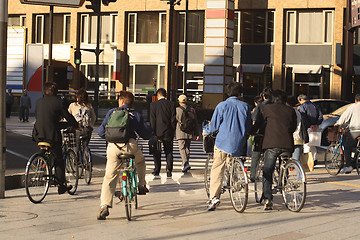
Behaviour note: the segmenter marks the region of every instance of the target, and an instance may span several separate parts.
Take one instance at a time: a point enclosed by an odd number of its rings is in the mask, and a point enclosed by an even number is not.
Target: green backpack
[[[127,143],[130,138],[130,117],[130,113],[129,109],[122,109],[118,108],[114,111],[113,111],[109,118],[107,125],[105,127],[105,140],[111,143]]]

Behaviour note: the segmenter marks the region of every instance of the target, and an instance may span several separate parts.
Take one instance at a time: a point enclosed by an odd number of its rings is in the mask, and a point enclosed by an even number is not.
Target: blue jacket
[[[218,131],[218,133],[216,136],[215,144],[217,148],[226,153],[230,154],[234,156],[242,156],[245,154],[244,149],[247,139],[247,135],[250,129],[251,125],[251,115],[249,105],[243,102],[236,97],[232,96],[217,105],[213,114],[210,125],[204,129],[204,134],[207,135],[212,134]]]
[[[145,122],[143,118],[139,113],[135,111],[131,111],[131,114],[129,114],[131,119],[130,124],[131,134],[131,138],[137,139],[136,138],[136,136],[135,131],[141,138],[145,139],[149,139],[153,134],[153,131],[151,127],[146,123]],[[98,130],[98,134],[101,138],[105,138],[105,129],[111,114],[118,108],[114,108],[110,110],[109,110],[104,119],[102,123],[99,127]],[[126,105],[124,105],[120,107],[120,109],[131,108]]]
[[[302,104],[300,105],[299,110],[299,111],[301,114],[302,119],[305,121],[305,127],[308,128],[312,125],[320,125],[323,120],[323,116],[320,109],[317,105],[313,103],[309,100],[307,100]]]

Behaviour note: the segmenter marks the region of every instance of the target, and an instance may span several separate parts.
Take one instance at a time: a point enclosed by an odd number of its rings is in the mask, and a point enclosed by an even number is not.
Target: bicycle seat
[[[133,159],[136,157],[134,155],[130,154],[120,154],[118,157],[118,159]]]
[[[51,144],[47,142],[38,142],[38,146],[41,147],[51,147]]]

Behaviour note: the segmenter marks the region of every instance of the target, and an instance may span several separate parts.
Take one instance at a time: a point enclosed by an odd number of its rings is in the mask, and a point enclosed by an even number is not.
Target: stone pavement
[[[114,198],[114,206],[110,211],[110,216],[104,221],[95,220],[99,209],[99,200],[102,178],[95,178],[90,185],[85,185],[82,179],[75,195],[58,195],[55,188],[51,188],[47,197],[39,204],[33,204],[27,198],[24,188],[6,191],[6,199],[0,199],[0,239],[149,239],[220,239],[238,239],[242,238],[259,239],[359,239],[359,217],[360,203],[359,199],[360,177],[355,173],[335,177],[331,177],[320,167],[313,172],[307,174],[308,182],[307,200],[303,209],[300,213],[289,212],[285,207],[279,194],[274,195],[274,211],[263,211],[262,206],[255,202],[253,191],[249,195],[249,202],[244,213],[236,213],[231,206],[228,192],[222,196],[221,205],[213,212],[206,212],[206,194],[203,188],[203,175],[175,173],[171,179],[167,179],[165,174],[161,174],[161,179],[156,179],[151,175],[147,174],[147,180],[150,191],[146,196],[139,196],[139,209],[133,211],[133,221],[127,221],[124,209],[124,203]]]

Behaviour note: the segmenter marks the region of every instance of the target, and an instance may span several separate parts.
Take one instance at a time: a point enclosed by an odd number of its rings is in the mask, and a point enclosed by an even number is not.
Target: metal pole
[[[50,6],[49,26],[49,49],[48,58],[47,75],[47,82],[53,81],[53,63],[52,59],[53,41],[53,20],[54,6]]]
[[[95,82],[94,101],[94,110],[97,117],[98,117],[98,107],[99,89],[99,64],[100,46],[100,33],[101,15],[101,1],[99,0],[97,1],[98,7],[98,11],[96,12],[97,18],[97,38],[95,54],[96,56],[95,77]]]
[[[351,26],[351,6],[350,1],[352,0],[347,0],[347,5],[346,9],[345,18],[344,41],[345,54],[344,61],[344,70],[342,82],[342,99],[350,101],[352,100],[352,84],[353,62],[353,42],[354,32]]]
[[[5,198],[5,180],[6,158],[6,127],[5,108],[6,96],[5,98],[6,84],[6,74],[7,52],[7,34],[8,12],[8,0],[0,0],[0,60],[0,101],[1,99],[0,107],[1,105],[0,112],[1,110],[0,119],[0,144],[1,148],[0,159],[0,199]]]
[[[168,46],[168,70],[167,83],[167,87],[168,99],[171,100],[172,100],[171,78],[172,72],[172,55],[173,33],[173,16],[174,6],[175,0],[170,0],[169,22],[169,27]]]
[[[185,37],[184,54],[184,75],[183,88],[183,92],[186,96],[187,92],[187,77],[188,53],[188,12],[188,0],[186,0],[186,6],[185,23]]]

